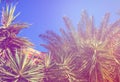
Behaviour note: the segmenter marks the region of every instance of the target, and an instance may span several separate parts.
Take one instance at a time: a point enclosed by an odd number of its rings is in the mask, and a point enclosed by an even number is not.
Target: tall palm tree
[[[74,27],[68,17],[64,17],[64,20],[66,25],[66,29],[60,29],[61,35],[59,35],[52,31],[47,31],[46,34],[41,34],[40,37],[45,40],[47,44],[41,44],[51,52],[50,56],[51,60],[51,62],[47,64],[47,69],[46,79],[47,81],[45,82],[52,82],[53,78],[55,82],[119,82],[120,80],[120,70],[119,72],[120,64],[120,55],[119,51],[120,47],[120,42],[119,44],[120,38],[118,37],[120,34],[120,20],[115,21],[115,22],[110,24],[109,21],[109,13],[107,13],[103,19],[99,28],[94,25],[94,21],[93,17],[89,17],[86,12],[83,12],[79,23],[77,28],[74,28]]]
[[[21,37],[19,37],[17,35],[20,31],[22,29],[29,26],[27,25],[29,24],[23,23],[15,23],[13,22],[15,19],[19,14],[18,12],[18,14],[14,16],[14,11],[15,13],[16,6],[8,6],[7,4],[6,8],[3,8],[2,13],[1,21],[0,32],[0,55],[4,55],[4,57],[7,51],[8,50],[9,50],[13,53],[11,54],[14,54],[14,50],[17,48],[19,50],[29,47],[33,46],[31,45],[33,44],[26,39]]]

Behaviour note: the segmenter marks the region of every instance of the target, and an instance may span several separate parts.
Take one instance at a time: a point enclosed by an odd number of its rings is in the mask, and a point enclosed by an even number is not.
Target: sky
[[[56,32],[57,33],[59,33],[59,28],[65,28],[64,22],[63,20],[63,16],[66,16],[70,18],[74,26],[78,26],[77,25],[80,19],[82,11],[84,10],[88,11],[87,12],[90,16],[94,16],[95,22],[95,24],[98,28],[102,19],[106,12],[107,13],[111,13],[110,22],[112,22],[119,18],[118,12],[120,12],[120,1],[118,0],[19,0],[18,5],[17,3],[16,13],[20,12],[21,13],[16,20],[16,22],[25,22],[32,25],[29,26],[29,28],[25,29],[20,32],[19,36],[28,38],[34,44],[34,48],[40,51],[46,52],[47,50],[41,46],[39,45],[45,42],[39,38],[39,35],[44,33],[48,30],[52,30]],[[0,6],[0,11],[3,5],[1,3]]]

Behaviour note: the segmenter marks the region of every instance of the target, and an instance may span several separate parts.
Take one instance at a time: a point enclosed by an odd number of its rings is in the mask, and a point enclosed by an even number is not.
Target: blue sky
[[[103,17],[106,12],[110,12],[111,14],[110,22],[116,20],[120,16],[116,13],[120,11],[120,1],[118,0],[19,0],[19,2],[17,6],[16,13],[19,12],[21,12],[20,16],[16,19],[16,21],[21,22],[26,22],[32,24],[28,29],[25,29],[20,32],[19,36],[23,36],[28,38],[29,40],[35,44],[35,49],[42,51],[47,51],[42,47],[40,45],[41,43],[45,43],[38,37],[39,35],[39,34],[43,33],[47,30],[53,30],[59,33],[59,28],[62,27],[64,28],[65,27],[64,22],[62,18],[64,16],[68,16],[72,21],[74,26],[76,26],[80,19],[80,15],[83,10],[86,10],[89,15],[93,15],[95,20],[95,25],[98,26],[99,26],[100,22],[101,21]],[[0,10],[1,8],[1,3],[0,5]]]

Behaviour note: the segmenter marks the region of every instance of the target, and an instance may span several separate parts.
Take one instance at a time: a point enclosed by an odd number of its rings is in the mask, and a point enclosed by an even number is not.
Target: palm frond
[[[15,13],[16,6],[12,6],[11,4],[11,6],[7,5],[5,10],[3,7],[2,13],[2,17],[1,22],[4,28],[8,28],[10,24],[11,26],[12,23],[15,19],[20,13],[18,13],[18,14],[14,16],[14,11]]]
[[[60,82],[71,82],[76,81],[75,75],[73,71],[74,67],[75,66],[73,62],[74,62],[74,58],[71,56],[72,57],[68,56],[67,57],[61,56],[62,57],[58,56],[60,57],[60,61],[54,62],[56,61],[51,54],[47,55],[46,54],[45,61],[43,62],[44,64],[44,71],[45,75],[44,80],[46,82],[53,82],[51,81]]]

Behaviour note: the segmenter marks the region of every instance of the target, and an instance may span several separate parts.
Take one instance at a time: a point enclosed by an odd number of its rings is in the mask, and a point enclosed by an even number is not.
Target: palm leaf
[[[2,16],[1,22],[4,28],[8,28],[8,27],[15,19],[20,13],[18,13],[18,14],[14,16],[14,11],[15,13],[16,6],[9,6],[7,5],[5,10],[3,7]]]

